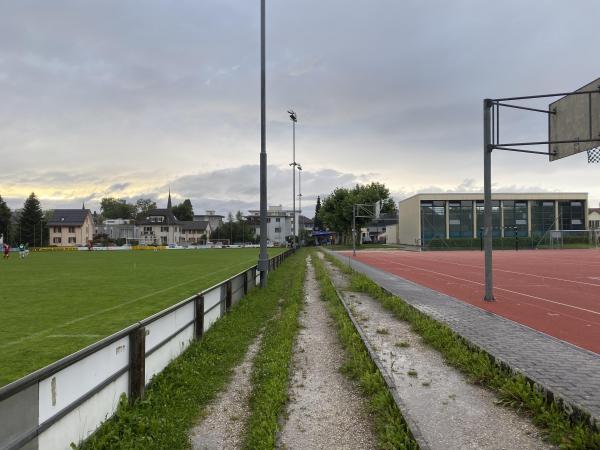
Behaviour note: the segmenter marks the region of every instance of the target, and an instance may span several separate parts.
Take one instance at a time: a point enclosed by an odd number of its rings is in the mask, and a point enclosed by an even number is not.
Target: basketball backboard
[[[575,91],[583,94],[565,96],[549,105],[549,141],[575,141],[579,140],[582,142],[558,143],[549,143],[550,161],[553,161],[595,148],[600,146],[600,77],[592,82]],[[592,92],[586,94],[582,92]]]

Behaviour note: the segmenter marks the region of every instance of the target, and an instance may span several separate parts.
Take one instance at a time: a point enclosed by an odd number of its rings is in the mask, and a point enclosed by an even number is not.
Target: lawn
[[[79,252],[33,253],[21,261],[15,253],[7,260],[0,260],[0,387],[125,327],[256,264],[259,249],[246,249],[183,250],[179,251]],[[280,251],[272,250],[271,255]]]

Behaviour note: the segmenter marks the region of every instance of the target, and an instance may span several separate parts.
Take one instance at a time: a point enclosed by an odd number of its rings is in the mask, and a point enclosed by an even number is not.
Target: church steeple
[[[169,192],[168,196],[167,209],[170,210],[172,209],[172,203],[171,199],[170,186],[169,187]]]
[[[82,202],[82,210],[85,210],[85,204],[86,203]]]

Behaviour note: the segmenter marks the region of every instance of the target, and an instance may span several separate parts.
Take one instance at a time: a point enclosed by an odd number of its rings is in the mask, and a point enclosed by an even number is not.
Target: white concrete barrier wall
[[[222,298],[221,287],[216,288],[204,294],[204,309],[205,313],[204,320],[204,332],[208,331],[214,322],[220,318],[222,308],[216,305],[220,303]]]
[[[151,381],[152,377],[161,372],[166,366],[183,352],[190,345],[194,338],[194,324],[192,323],[156,350],[145,359],[145,383],[146,385]]]
[[[129,363],[129,338],[126,336],[89,355],[39,382],[39,413],[38,424],[42,425],[60,413],[120,371],[127,368]],[[78,443],[82,437],[86,437],[98,427],[102,421],[111,416],[115,410],[120,394],[128,392],[128,372],[125,373],[81,405],[55,423],[38,437],[40,448],[67,448],[71,442]]]

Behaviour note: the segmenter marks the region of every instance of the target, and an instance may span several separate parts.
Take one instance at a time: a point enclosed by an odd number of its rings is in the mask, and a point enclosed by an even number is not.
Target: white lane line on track
[[[495,272],[504,272],[513,274],[522,275],[533,277],[540,278],[550,279],[558,281],[573,283],[591,286],[600,287],[600,284],[566,279],[555,277],[526,273],[496,268],[498,267],[494,267],[493,270]],[[445,261],[442,262],[445,264],[449,264],[458,266],[469,267],[478,269],[483,270],[483,267],[474,265]],[[387,259],[386,262],[395,262],[395,261]],[[600,277],[596,279],[600,279]]]
[[[515,291],[495,286],[494,289],[515,294],[534,299],[558,305],[583,311],[591,313],[600,316],[600,312],[555,301],[536,296]],[[390,262],[390,263],[407,267],[447,277],[466,282],[479,285],[484,287],[484,283],[479,282],[462,278],[431,270],[396,262]]]
[[[23,337],[0,345],[0,349],[3,349],[37,337],[42,336],[53,331],[88,319],[107,312],[112,311],[147,298],[166,292],[173,289],[230,269],[230,266],[222,269],[202,275],[202,276],[159,290],[108,308],[68,321],[61,324]],[[233,267],[242,266],[241,262]],[[242,264],[246,265],[249,263],[245,262]]]

